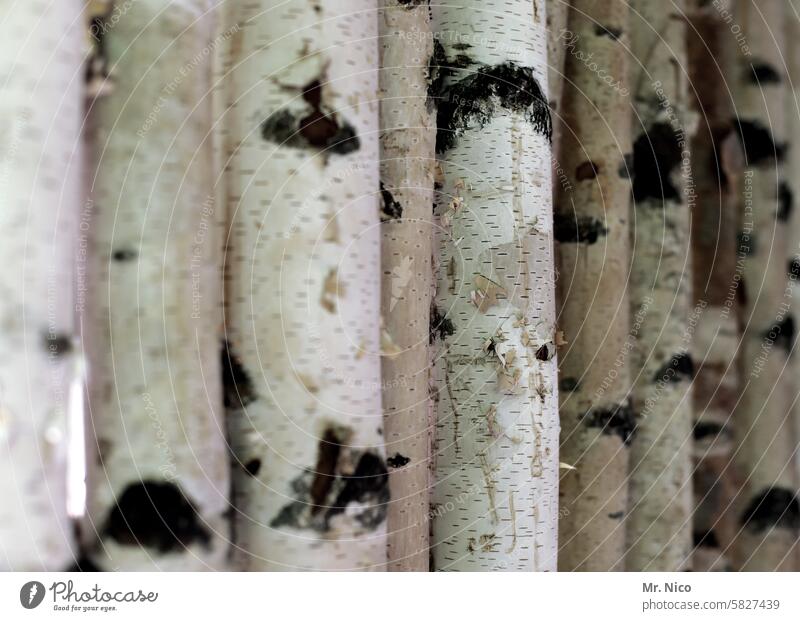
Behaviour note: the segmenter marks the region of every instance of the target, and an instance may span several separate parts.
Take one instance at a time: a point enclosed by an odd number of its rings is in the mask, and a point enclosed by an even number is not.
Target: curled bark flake
[[[464,131],[482,128],[496,116],[501,108],[522,114],[537,132],[552,140],[552,124],[549,105],[531,68],[520,66],[512,62],[491,66],[484,65],[470,72],[466,76],[443,87],[442,97],[438,105],[436,151],[440,153],[451,149]]]
[[[202,524],[193,504],[177,486],[171,483],[155,481],[144,481],[128,485],[109,514],[104,531],[110,538],[123,545],[151,547],[162,553],[178,552],[195,543],[207,545],[210,540],[209,534]]]

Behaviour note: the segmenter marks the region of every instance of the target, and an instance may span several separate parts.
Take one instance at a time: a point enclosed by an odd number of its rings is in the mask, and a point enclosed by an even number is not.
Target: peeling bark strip
[[[475,67],[453,74],[458,75],[467,74],[459,79],[451,78],[443,86],[438,103],[436,153],[442,153],[453,148],[460,136],[466,131],[481,129],[500,113],[500,108],[523,115],[534,130],[551,140],[552,134],[552,124],[549,106],[532,68],[520,66],[511,61],[496,65],[487,65]]]
[[[81,191],[81,166],[83,155],[79,137],[83,100],[80,72],[85,48],[85,35],[80,18],[83,3],[76,0],[62,0],[56,3],[0,2],[0,22],[2,93],[0,100],[0,228],[3,264],[0,280],[0,492],[0,571],[61,571],[74,559],[72,529],[67,513],[66,466],[67,397],[76,364],[72,354],[74,263],[74,240],[83,197]]]
[[[559,571],[624,569],[622,562],[625,549],[623,518],[627,508],[627,448],[633,438],[636,421],[629,401],[630,377],[625,355],[621,356],[627,338],[629,319],[626,285],[629,271],[629,210],[632,187],[626,170],[632,165],[630,101],[623,93],[629,89],[628,31],[630,10],[626,2],[572,1],[567,26],[595,62],[621,79],[619,90],[610,87],[592,68],[572,54],[568,54],[562,111],[564,127],[561,149],[568,182],[557,186],[554,227],[559,276],[559,326],[569,342],[561,348],[561,460],[576,469],[562,471],[560,484]]]
[[[680,571],[687,568],[692,554],[692,530],[691,444],[693,417],[691,389],[693,365],[686,349],[691,343],[691,300],[690,221],[692,177],[681,165],[690,149],[694,126],[690,105],[687,76],[682,68],[687,66],[685,2],[665,3],[658,0],[643,0],[631,29],[633,56],[646,63],[631,79],[638,85],[633,124],[641,132],[634,141],[634,211],[631,215],[633,253],[629,291],[632,312],[642,314],[630,362],[637,373],[631,401],[638,416],[636,440],[631,445],[625,568],[630,571]]]
[[[742,284],[747,284],[751,294],[742,297],[740,363],[743,378],[747,378],[732,414],[736,444],[733,453],[733,470],[745,485],[737,492],[733,508],[737,526],[732,544],[734,569],[752,571],[794,570],[798,568],[796,554],[786,552],[796,543],[796,534],[784,528],[761,529],[760,525],[779,518],[784,490],[796,489],[796,482],[789,466],[795,459],[796,442],[790,432],[791,384],[794,379],[787,355],[794,340],[794,322],[786,307],[785,291],[788,283],[785,263],[790,256],[789,236],[793,234],[788,223],[782,220],[786,199],[775,192],[781,183],[791,183],[787,157],[795,150],[786,139],[790,137],[787,111],[795,112],[795,102],[782,73],[779,79],[758,83],[754,78],[750,60],[739,55],[739,80],[734,90],[737,117],[746,158],[746,172],[740,187],[739,212],[743,228],[758,233],[758,241],[742,261]],[[794,54],[787,49],[786,25],[792,12],[783,0],[738,0],[735,20],[741,24],[755,59],[780,72]],[[750,527],[739,529],[741,519],[750,523]]]
[[[381,264],[383,273],[381,312],[384,331],[397,350],[396,354],[382,357],[384,434],[390,470],[389,487],[392,499],[387,509],[387,557],[389,571],[429,571],[432,403],[428,398],[430,387],[430,348],[432,280],[432,248],[431,205],[433,201],[435,153],[435,113],[427,96],[431,79],[430,60],[435,53],[427,1],[402,3],[395,0],[381,0],[379,14],[380,62],[379,87],[381,134],[380,145],[382,212]]]
[[[240,570],[383,570],[386,566],[386,515],[389,498],[382,432],[380,361],[380,236],[388,221],[379,227],[378,66],[376,3],[371,0],[259,0],[252,2],[226,2],[222,8],[229,36],[220,89],[227,98],[219,119],[226,129],[225,158],[229,232],[226,262],[226,337],[234,354],[226,377],[238,390],[229,390],[228,429],[234,454],[233,566]],[[400,192],[401,183],[392,180],[385,184],[407,211],[411,205]],[[421,330],[423,346],[429,323],[423,317]],[[260,463],[255,473],[246,465]]]
[[[441,190],[436,197],[436,296],[431,321],[434,344],[435,441],[431,557],[436,571],[513,571],[556,569],[558,432],[553,279],[550,161],[550,118],[547,103],[545,3],[507,0],[502,11],[487,11],[483,0],[461,0],[455,3],[432,4],[434,34],[441,33],[445,71],[439,81],[438,142]]]
[[[202,52],[213,43],[216,23],[204,0],[183,0],[166,5],[158,0],[137,0],[104,36],[108,59],[117,79],[113,90],[92,102],[88,118],[93,208],[89,217],[87,281],[83,339],[90,367],[88,408],[93,418],[87,445],[98,454],[90,455],[87,491],[90,523],[85,530],[100,541],[86,541],[88,558],[101,569],[144,570],[191,570],[224,569],[227,554],[229,467],[223,420],[220,349],[222,316],[219,295],[222,262],[220,227],[223,211],[213,202],[212,148],[205,131],[214,123],[209,99],[211,56]],[[175,83],[168,93],[164,84]]]

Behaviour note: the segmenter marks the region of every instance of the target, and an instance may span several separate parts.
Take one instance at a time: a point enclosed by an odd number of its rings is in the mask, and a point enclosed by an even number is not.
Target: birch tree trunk
[[[552,113],[552,121],[553,133],[551,143],[554,173],[560,168],[561,128],[563,123],[562,96],[564,85],[564,75],[566,51],[566,42],[568,38],[567,24],[569,9],[569,0],[551,0],[547,5],[547,33],[548,93],[550,106]]]
[[[690,235],[689,209],[693,203],[694,191],[689,164],[689,141],[693,133],[687,100],[686,49],[684,2],[666,3],[656,0],[637,2],[637,17],[632,19],[632,55],[643,63],[635,75],[633,93],[636,100],[633,158],[634,177],[633,181],[632,260],[630,299],[637,336],[631,359],[635,372],[633,398],[638,433],[631,447],[627,569],[635,571],[681,571],[688,565],[691,551],[691,455],[692,405],[690,389],[694,366],[689,350],[693,332],[691,304]]]
[[[0,571],[65,570],[73,559],[71,526],[67,517],[66,471],[68,389],[74,372],[73,251],[80,200],[80,146],[78,138],[82,102],[82,62],[85,46],[81,4],[75,0],[55,3],[3,3],[0,9],[0,34],[2,41],[0,60],[0,231],[3,265],[0,286],[0,432]]]
[[[737,203],[743,158],[733,122],[734,109],[729,84],[735,73],[735,41],[718,7],[731,14],[732,1],[712,7],[699,0],[692,0],[688,29],[688,50],[693,107],[699,116],[698,130],[692,140],[692,171],[697,195],[692,217],[693,292],[695,307],[701,309],[691,350],[696,367],[693,395],[694,409],[694,494],[693,535],[695,548],[692,557],[692,571],[725,571],[730,569],[730,545],[736,528],[730,503],[735,493],[730,466],[733,433],[731,415],[737,401],[739,382],[737,352],[739,346],[737,289],[741,275],[737,269]]]
[[[568,180],[557,189],[555,235],[559,275],[559,326],[569,342],[559,364],[562,438],[562,461],[575,468],[562,471],[560,486],[559,570],[607,571],[624,569],[628,453],[634,422],[629,398],[630,377],[627,365],[629,314],[626,284],[629,272],[629,239],[631,119],[627,76],[629,9],[625,3],[599,3],[592,0],[574,0],[569,15],[567,45],[566,83],[562,104],[564,126],[562,163]],[[603,73],[594,70],[578,59],[590,54]]]
[[[223,568],[227,552],[229,480],[220,383],[221,274],[220,211],[213,199],[212,150],[206,134],[211,123],[209,90],[214,21],[206,0],[184,0],[166,5],[155,0],[139,0],[101,33],[113,88],[90,104],[90,127],[92,204],[84,219],[88,235],[87,292],[81,327],[89,362],[89,461],[88,508],[91,530],[87,556],[102,569],[198,570]]]
[[[547,98],[545,2],[508,0],[487,11],[485,3],[470,0],[432,7],[434,30],[442,44],[436,89],[438,100],[437,150],[441,158],[441,185],[435,208],[438,220],[436,281],[437,289],[432,325],[438,347],[435,365],[437,397],[432,557],[435,570],[553,570],[556,566],[558,433],[554,311],[550,161],[551,121]]]
[[[385,433],[391,497],[387,515],[389,569],[393,571],[429,571],[429,510],[431,450],[428,343],[432,280],[431,265],[432,216],[435,130],[434,102],[428,95],[429,67],[434,49],[427,3],[410,3],[397,0],[382,0],[379,27],[381,54],[380,90],[381,148],[382,313],[385,344],[392,350],[384,352],[382,389]]]
[[[799,512],[794,483],[794,441],[791,433],[788,358],[794,344],[794,320],[791,314],[791,289],[788,285],[787,264],[787,223],[792,207],[791,192],[784,179],[784,158],[788,148],[785,115],[786,97],[784,53],[785,2],[740,0],[736,20],[741,24],[750,48],[750,55],[740,54],[737,75],[737,120],[746,160],[741,215],[740,252],[745,255],[741,288],[743,301],[742,328],[742,371],[743,390],[735,414],[736,449],[735,462],[744,484],[736,503],[740,528],[734,550],[735,569],[753,571],[793,570],[797,564],[791,550],[796,542]]]
[[[377,4],[369,0],[323,1],[227,2],[238,30],[233,38],[232,107],[228,114],[233,150],[228,181],[230,187],[226,314],[230,436],[236,452],[234,533],[236,568],[255,570],[378,570],[386,568],[386,518],[389,490],[382,435],[379,328],[380,240],[378,198]]]

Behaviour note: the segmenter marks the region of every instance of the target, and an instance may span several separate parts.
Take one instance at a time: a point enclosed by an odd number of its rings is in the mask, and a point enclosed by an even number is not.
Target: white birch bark
[[[380,87],[381,147],[382,314],[386,345],[392,350],[385,351],[382,365],[383,411],[391,497],[387,516],[389,569],[393,571],[427,571],[429,564],[429,515],[431,434],[429,416],[429,324],[432,280],[431,265],[432,216],[435,130],[435,102],[428,96],[429,66],[434,49],[427,3],[382,0],[379,26],[381,57]]]
[[[689,166],[689,142],[693,133],[687,94],[687,68],[684,2],[668,3],[657,0],[639,2],[631,18],[632,54],[643,63],[634,75],[632,94],[635,98],[633,163],[632,264],[630,283],[630,301],[637,339],[631,358],[634,379],[633,402],[638,426],[631,447],[626,569],[636,571],[680,571],[688,565],[691,552],[691,448],[692,418],[691,383],[694,367],[689,350],[692,338],[690,235],[690,212],[693,188]]]
[[[224,568],[229,538],[227,519],[229,480],[220,380],[221,276],[220,209],[213,200],[212,149],[207,133],[211,125],[210,78],[215,26],[210,1],[185,0],[167,5],[155,0],[138,0],[102,35],[114,88],[90,104],[90,128],[92,209],[88,215],[88,287],[82,325],[89,366],[89,462],[87,555],[101,569],[199,570]]]
[[[562,461],[575,468],[562,471],[560,486],[559,570],[605,571],[624,569],[628,453],[634,422],[629,396],[630,382],[627,360],[631,343],[628,338],[629,314],[626,286],[629,272],[629,237],[631,125],[627,80],[629,7],[624,3],[599,3],[592,0],[573,0],[565,43],[569,52],[562,109],[564,126],[562,162],[567,180],[557,188],[555,235],[559,275],[559,326],[568,342],[559,363]],[[588,55],[612,80],[612,84],[578,59]]]
[[[236,452],[234,532],[236,568],[255,570],[378,570],[386,568],[385,519],[389,494],[382,433],[379,334],[380,235],[378,209],[377,3],[371,0],[280,1],[227,2],[238,30],[232,41],[231,108],[227,115],[233,154],[228,177],[230,230],[228,235],[226,317],[232,384],[229,388],[230,436]]]
[[[734,130],[732,94],[729,90],[731,76],[735,75],[735,41],[720,9],[731,12],[732,2],[711,6],[700,0],[693,0],[689,7],[688,44],[691,96],[699,121],[698,130],[692,140],[692,171],[697,197],[692,216],[693,295],[696,307],[701,308],[691,349],[696,368],[693,395],[695,411],[693,438],[694,471],[693,478],[694,498],[692,571],[730,571],[730,545],[735,528],[731,501],[735,492],[730,465],[732,442],[732,415],[740,385],[737,361],[739,342],[737,286],[737,206],[743,161],[739,140]]]
[[[439,347],[435,365],[437,397],[432,557],[435,570],[554,570],[556,565],[558,432],[554,311],[550,161],[551,122],[547,97],[546,28],[545,2],[508,0],[489,7],[483,2],[472,0],[432,7],[434,30],[441,42],[437,148],[441,158],[441,188],[436,201],[438,257],[436,302],[433,321]]]
[[[791,433],[790,404],[789,354],[794,344],[795,323],[791,313],[791,289],[788,285],[787,262],[787,221],[791,211],[791,198],[785,177],[784,164],[788,146],[786,128],[786,72],[784,63],[786,3],[778,0],[740,0],[737,4],[736,21],[741,24],[750,48],[750,55],[740,54],[736,78],[736,114],[746,162],[742,192],[740,250],[744,255],[742,289],[743,296],[741,361],[743,389],[734,414],[736,441],[734,460],[743,485],[736,502],[739,531],[734,546],[734,568],[752,571],[793,570],[797,562],[790,550],[797,540],[798,510],[793,462],[795,446]]]
[[[66,465],[68,392],[74,369],[73,252],[80,201],[80,146],[78,137],[82,106],[82,62],[86,46],[81,3],[73,0],[54,3],[4,2],[0,8],[0,228],[3,267],[0,284],[0,438],[0,570],[23,571],[66,570],[73,559],[71,526],[67,514],[66,491]]]
[[[561,146],[562,112],[562,96],[564,85],[564,74],[566,50],[567,24],[569,9],[569,0],[551,0],[547,5],[547,36],[548,48],[547,52],[548,74],[548,94],[552,115],[553,134],[552,139],[552,152],[555,169],[560,160]]]

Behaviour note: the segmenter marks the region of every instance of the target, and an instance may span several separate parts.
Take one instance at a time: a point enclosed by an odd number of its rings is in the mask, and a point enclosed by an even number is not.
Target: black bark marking
[[[575,176],[577,181],[579,181],[595,179],[600,169],[599,165],[591,161],[586,161],[576,167]]]
[[[749,79],[752,84],[763,86],[769,84],[779,84],[783,81],[781,75],[769,64],[761,62],[751,63],[751,71]]]
[[[622,35],[623,31],[622,29],[603,25],[601,24],[596,24],[594,28],[594,34],[597,36],[606,36],[610,38],[615,41],[618,41]]]
[[[463,131],[483,128],[502,108],[523,114],[536,131],[551,140],[552,134],[552,124],[549,105],[531,69],[510,62],[492,66],[483,65],[458,80],[442,87],[442,97],[438,105],[436,151],[440,153],[452,148]]]
[[[554,239],[559,242],[566,243],[580,243],[595,244],[600,236],[605,236],[608,231],[603,222],[595,218],[588,216],[581,216],[554,214]]]
[[[81,556],[67,569],[64,571],[69,572],[98,572],[103,571],[88,558]]]
[[[790,260],[788,266],[788,272],[791,277],[795,278],[800,277],[800,258],[796,257]]]
[[[715,422],[707,421],[698,421],[694,423],[693,434],[694,439],[698,441],[710,438],[715,438],[723,435],[727,435],[727,429],[725,426]]]
[[[655,123],[635,141],[633,149],[633,195],[636,202],[654,198],[652,205],[656,207],[663,206],[664,201],[679,201],[681,197],[671,178],[672,173],[682,162],[682,150],[675,132],[668,123]]]
[[[654,375],[652,381],[657,382],[663,381],[668,382],[677,383],[685,379],[691,380],[694,376],[695,369],[693,361],[691,357],[688,353],[679,353],[672,356],[670,360],[659,369]]]
[[[268,141],[295,148],[311,148],[334,154],[345,155],[360,149],[360,143],[353,126],[346,122],[340,124],[335,113],[324,112],[322,104],[322,83],[318,80],[314,80],[306,86],[303,92],[303,98],[312,110],[306,115],[301,117],[288,110],[279,110],[266,119],[262,125],[262,137]]]
[[[363,507],[354,517],[363,527],[373,530],[385,520],[389,500],[388,471],[385,462],[376,454],[368,451],[360,454],[356,467],[352,474],[338,472],[342,461],[353,462],[352,450],[347,460],[341,460],[346,450],[334,430],[327,430],[320,442],[317,463],[314,471],[307,470],[294,480],[291,485],[295,499],[281,508],[269,525],[274,528],[286,526],[299,529],[309,529],[322,533],[329,532],[331,518],[344,513],[350,503],[356,502]]]
[[[122,249],[115,250],[112,254],[112,259],[117,262],[125,262],[134,260],[138,257],[138,253],[136,250],[127,248],[120,248]]]
[[[633,171],[634,159],[633,153],[628,153],[623,156],[623,160],[620,164],[618,170],[618,174],[621,178],[626,179],[631,179]]]
[[[246,462],[243,466],[244,470],[249,476],[256,477],[261,467],[261,459],[255,458]]]
[[[754,497],[752,501],[742,515],[740,524],[753,533],[759,533],[776,528],[781,528],[795,531],[800,529],[800,506],[796,494],[788,489],[777,487],[772,487],[764,490]]]
[[[251,381],[243,366],[227,341],[223,340],[222,344],[221,357],[223,388],[223,402],[226,408],[237,410],[243,409],[249,404],[256,400],[257,396]]]
[[[626,446],[630,445],[636,433],[636,424],[635,415],[633,409],[629,403],[625,403],[617,404],[608,408],[598,409],[592,408],[581,416],[581,417],[588,428],[600,428],[604,435],[618,435]]]
[[[756,250],[756,240],[753,233],[741,232],[737,234],[737,252],[744,256],[749,256],[754,254]]]
[[[571,392],[577,389],[578,385],[578,381],[572,377],[564,377],[559,382],[559,390],[567,392]]]
[[[71,352],[73,347],[71,337],[67,335],[61,334],[45,333],[43,339],[43,345],[49,355],[57,358],[65,355]]]
[[[384,182],[380,182],[379,186],[382,199],[382,206],[380,215],[381,221],[396,220],[402,218],[403,210],[401,203],[396,200],[391,192],[385,188]]]
[[[442,92],[445,79],[452,73],[452,69],[448,68],[446,54],[444,48],[437,38],[433,40],[433,50],[428,62],[427,81],[428,86],[427,91],[426,107],[429,113],[435,109]]]
[[[719,548],[720,546],[719,542],[713,530],[696,530],[693,532],[694,546],[696,548]]]
[[[756,121],[743,121],[735,118],[733,122],[744,152],[747,166],[756,166],[765,162],[775,160],[782,161],[785,155],[786,146],[775,143],[771,131]]]
[[[336,470],[342,447],[340,439],[332,429],[327,429],[319,443],[317,461],[312,482],[310,487],[311,513],[315,515],[326,506],[326,501],[336,479]]]
[[[429,2],[429,0],[398,0],[398,4],[402,5],[407,9],[412,9],[419,6],[427,5]]]
[[[411,461],[409,457],[404,456],[397,452],[394,456],[387,459],[387,465],[392,468],[400,468],[406,465]]]
[[[786,182],[780,182],[777,192],[777,202],[778,206],[776,216],[778,220],[784,222],[788,221],[793,210],[793,193]]]
[[[455,330],[451,320],[441,314],[437,306],[434,305],[431,307],[430,320],[429,341],[430,345],[434,343],[437,337],[442,340],[454,334]]]
[[[615,512],[606,514],[608,518],[616,520],[622,519],[624,517],[625,513],[624,511],[619,511]]]
[[[787,356],[791,354],[795,338],[795,325],[792,315],[787,315],[784,319],[776,323],[762,333],[762,338],[771,342],[785,351]]]
[[[546,343],[537,349],[535,356],[537,360],[542,361],[549,361],[555,356],[556,352],[556,347],[554,343]]]
[[[162,553],[180,552],[196,542],[207,546],[211,538],[201,523],[194,505],[176,485],[167,482],[151,481],[142,481],[128,486],[121,495],[116,505],[111,511],[104,529],[105,534],[113,539],[121,545],[142,546],[155,549]]]

